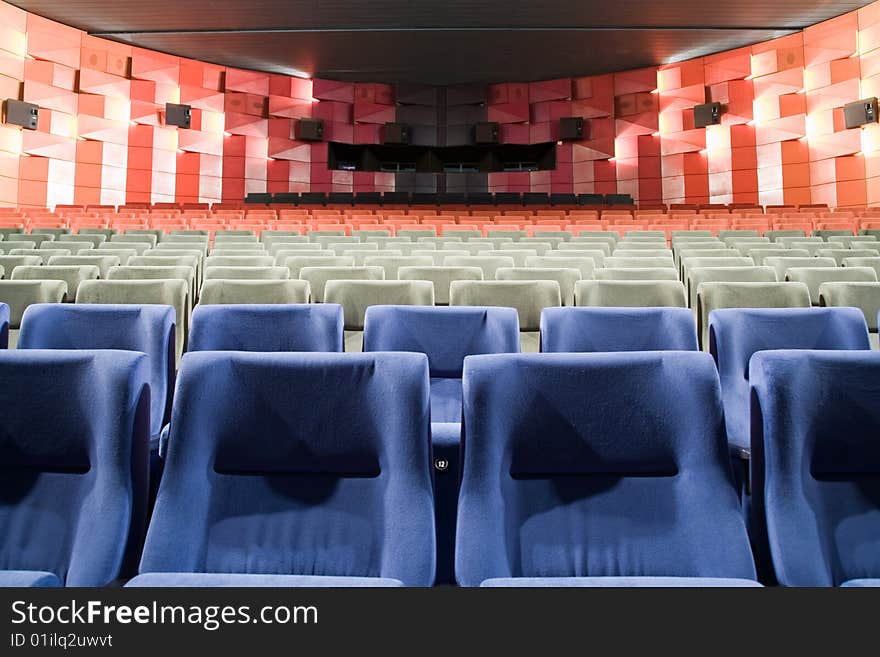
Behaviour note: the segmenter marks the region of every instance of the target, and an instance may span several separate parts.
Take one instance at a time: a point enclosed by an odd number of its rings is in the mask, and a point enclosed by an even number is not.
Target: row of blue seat
[[[0,378],[16,384],[0,387],[0,580],[3,584],[97,586],[113,582],[141,557],[133,586],[318,585],[432,585],[439,552],[432,479],[430,374],[425,354],[382,352],[365,354],[208,352],[186,354],[182,359],[174,403],[166,467],[153,513],[147,524],[147,493],[150,377],[146,355],[120,351],[20,350],[0,353]],[[585,354],[503,354],[466,357],[463,372],[463,456],[455,535],[455,579],[463,586],[756,585],[756,570],[728,456],[719,379],[711,356],[693,351]],[[876,402],[880,354],[863,351],[780,350],[759,352],[749,360],[754,540],[767,552],[777,581],[788,586],[875,585],[880,577],[880,410]]]

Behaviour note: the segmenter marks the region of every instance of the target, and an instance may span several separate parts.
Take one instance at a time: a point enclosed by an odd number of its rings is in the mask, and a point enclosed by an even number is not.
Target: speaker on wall
[[[37,105],[20,101],[16,99],[7,99],[5,103],[4,122],[7,124],[16,125],[28,130],[36,130],[38,125],[39,109]]]
[[[410,143],[411,134],[410,125],[399,123],[385,123],[383,143],[388,144],[406,145]]]
[[[323,141],[324,127],[324,123],[322,119],[308,119],[304,118],[295,122],[294,127],[294,139],[302,141]]]
[[[191,106],[171,103],[166,103],[166,115],[165,122],[166,126],[175,126],[186,129],[191,128]]]
[[[722,105],[718,102],[700,104],[693,108],[694,112],[694,118],[695,128],[702,128],[711,125],[717,125],[721,123]]]
[[[847,129],[859,127],[866,124],[878,122],[878,98],[872,97],[849,103],[844,106],[844,112],[845,126]]]
[[[500,137],[500,125],[496,122],[480,122],[475,125],[474,136],[474,143],[479,144],[494,144],[499,143]]]
[[[559,140],[579,140],[585,138],[585,122],[583,117],[565,117],[560,118],[559,129]]]

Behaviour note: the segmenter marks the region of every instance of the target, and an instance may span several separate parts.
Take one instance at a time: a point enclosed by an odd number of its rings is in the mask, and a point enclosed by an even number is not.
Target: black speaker
[[[500,125],[496,122],[480,122],[475,125],[474,136],[474,143],[479,144],[495,144],[499,143],[500,137]]]
[[[166,103],[166,115],[165,122],[166,126],[175,126],[186,129],[191,128],[191,106],[171,103]]]
[[[717,125],[721,123],[722,105],[718,102],[704,104],[698,105],[693,108],[694,112],[694,118],[695,128],[702,128],[711,125]]]
[[[562,117],[559,123],[559,140],[579,140],[584,138],[585,122],[583,117]]]
[[[409,125],[400,123],[385,123],[383,143],[388,144],[406,145],[410,143],[411,133],[411,129]]]
[[[294,124],[294,139],[302,141],[323,141],[324,123],[322,119],[301,119]]]
[[[5,113],[4,122],[12,125],[16,125],[28,130],[36,130],[38,125],[39,109],[37,105],[20,101],[15,99],[7,99],[5,103]]]
[[[845,125],[846,129],[855,128],[866,124],[878,122],[878,98],[872,97],[849,103],[844,106],[844,113]]]

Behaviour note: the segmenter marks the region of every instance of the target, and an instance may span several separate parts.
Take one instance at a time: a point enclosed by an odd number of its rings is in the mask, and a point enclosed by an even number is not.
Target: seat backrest
[[[365,314],[368,307],[375,305],[401,305],[434,306],[434,288],[432,282],[421,280],[398,281],[394,280],[331,280],[326,283],[324,297],[326,303],[339,303],[343,308],[346,330],[358,331],[363,329]]]
[[[876,402],[880,367],[880,354],[875,352],[807,351],[768,351],[756,354],[749,365],[753,419],[751,437],[752,509],[768,545],[776,578],[784,586],[836,586],[852,580],[880,578],[880,445],[880,408]]]
[[[19,329],[23,313],[29,305],[40,303],[60,303],[66,300],[67,292],[67,283],[59,280],[0,280],[0,302],[8,304],[10,315],[10,329],[15,330]]]
[[[60,265],[52,266],[46,265],[44,266],[18,266],[12,273],[11,280],[59,280],[67,283],[67,289],[70,300],[76,301],[79,288],[83,282],[99,279],[100,272],[99,267],[92,265],[74,265],[68,266]]]
[[[776,271],[770,266],[746,266],[744,267],[722,267],[718,268],[712,267],[693,267],[688,270],[687,285],[689,307],[696,309],[697,305],[697,291],[702,283],[713,282],[777,282]]]
[[[612,256],[604,259],[604,266],[607,268],[659,268],[666,267],[674,269],[675,265],[672,257],[620,257]]]
[[[585,245],[584,248],[576,249],[552,250],[545,253],[543,257],[551,259],[561,258],[568,260],[574,258],[588,258],[592,260],[595,268],[601,268],[605,266],[606,260],[608,258],[602,250],[592,248],[592,245]],[[651,266],[648,263],[644,266]]]
[[[764,265],[774,268],[777,281],[784,281],[786,271],[793,267],[818,267],[833,268],[838,266],[836,262],[833,258],[821,257],[776,257],[765,258]]]
[[[709,339],[709,314],[714,310],[729,308],[793,308],[804,307],[809,308],[811,304],[809,290],[804,283],[778,282],[726,282],[711,281],[700,283],[697,289],[697,297],[696,314],[701,348],[708,351]]]
[[[131,258],[137,256],[137,251],[133,249],[115,248],[111,248],[109,249],[102,249],[97,251],[96,255],[103,256],[103,255],[112,256],[116,256],[119,260],[120,267],[128,265]]]
[[[309,282],[300,280],[242,280],[216,279],[206,281],[200,290],[199,305],[230,304],[301,304],[309,302],[310,294]]]
[[[377,266],[361,266],[359,267],[305,267],[300,270],[300,279],[308,282],[311,290],[313,303],[323,303],[326,283],[331,280],[385,280],[385,269]]]
[[[452,282],[458,280],[483,280],[483,270],[478,267],[425,266],[401,267],[398,271],[398,280],[419,280],[430,281],[434,286],[434,293],[435,303],[439,305],[448,305],[450,301],[450,287]]]
[[[777,349],[824,349],[847,350],[870,348],[866,323],[860,311],[852,308],[740,308],[713,310],[709,316],[709,351],[715,360],[720,375],[728,437],[731,444],[745,449],[749,444],[749,359],[758,351]]]
[[[301,255],[286,257],[279,262],[280,257],[276,257],[277,264],[287,267],[290,271],[290,276],[293,280],[299,278],[300,270],[305,267],[351,267],[355,266],[355,261],[353,256],[343,256],[327,255],[323,253],[319,255]]]
[[[6,349],[8,346],[9,331],[10,323],[10,308],[8,304],[4,303],[0,303],[0,349]]]
[[[28,249],[14,248],[6,251],[6,255],[19,256],[35,256],[40,257],[43,264],[44,265],[48,264],[49,259],[56,256],[66,256],[71,255],[71,251],[68,249]]]
[[[363,260],[364,266],[371,267],[382,267],[385,273],[385,280],[398,280],[398,271],[401,267],[410,266],[432,266],[434,262],[432,257],[428,256],[385,256],[377,255],[375,256],[366,256]]]
[[[711,358],[704,354],[681,352],[472,356],[464,362],[464,463],[459,500],[455,566],[457,583],[471,587],[493,577],[683,576],[755,578],[755,571],[738,498],[733,483],[724,436],[717,376]]]
[[[482,269],[483,273],[483,277],[485,281],[495,280],[495,276],[497,269],[507,267],[515,267],[514,259],[510,256],[499,255],[483,256],[474,255],[472,256],[450,256],[444,260],[444,266],[457,267],[478,267]]]
[[[67,351],[11,350],[0,352],[0,380],[15,384],[0,386],[0,415],[3,419],[0,456],[4,471],[0,481],[0,570],[50,571],[66,586],[83,587],[107,586],[121,575],[127,557],[131,557],[143,535],[147,503],[149,419],[149,375],[146,355],[125,351]]]
[[[819,288],[822,283],[834,281],[846,281],[877,282],[877,273],[872,267],[838,267],[834,268],[820,267],[794,267],[786,270],[785,276],[787,281],[802,282],[809,288],[811,301],[814,305],[819,305]]]
[[[76,255],[74,256],[57,256],[50,258],[46,265],[51,266],[75,266],[92,265],[98,268],[100,278],[107,278],[107,272],[113,267],[121,265],[120,259],[114,255]]]
[[[302,351],[341,352],[343,345],[343,322],[342,309],[339,305],[280,304],[254,305],[222,305],[198,306],[193,313],[188,351],[242,351],[287,352]]]
[[[628,308],[577,307],[573,308],[546,308],[541,317],[541,352],[583,352],[689,350],[698,350],[695,321],[692,313],[683,308]]]
[[[431,586],[435,569],[434,519],[429,446],[429,399],[427,358],[422,354],[349,354],[201,352],[187,354],[181,363],[165,467],[142,558],[140,572],[190,572],[368,576],[397,579],[409,586]]]
[[[598,269],[594,271],[594,278],[598,280],[618,280],[641,281],[660,280],[675,281],[679,280],[678,275],[675,269],[665,267],[659,268],[647,267],[645,268],[609,269]]]
[[[687,303],[684,286],[679,280],[581,280],[575,286],[575,304],[581,306],[651,307],[656,306],[679,307],[687,307]]]
[[[140,352],[146,355],[150,387],[150,434],[155,437],[170,419],[171,401],[176,366],[175,349],[175,314],[172,306],[146,305],[39,304],[28,307],[22,318],[18,349],[42,349],[85,350],[104,349]]]
[[[4,269],[4,277],[8,279],[10,278],[13,270],[18,266],[41,266],[42,262],[41,258],[37,256],[24,256],[0,255],[0,264]]]
[[[869,331],[878,332],[878,312],[880,312],[880,282],[824,282],[819,287],[819,305],[825,307],[854,307],[861,310],[866,320]]]
[[[204,274],[204,279],[263,280],[286,280],[290,278],[290,271],[287,267],[265,266],[254,267],[246,266],[241,267],[235,266],[206,266]]]
[[[450,306],[483,306],[515,308],[518,313],[520,331],[538,331],[540,327],[540,318],[543,308],[560,306],[562,301],[559,283],[554,280],[490,280],[486,281],[453,281],[450,286]]]
[[[574,291],[575,285],[582,277],[580,270],[576,268],[568,268],[558,267],[554,268],[544,267],[526,267],[503,268],[496,270],[496,280],[503,281],[518,281],[543,280],[556,281],[559,285],[562,305],[569,306],[574,305]]]

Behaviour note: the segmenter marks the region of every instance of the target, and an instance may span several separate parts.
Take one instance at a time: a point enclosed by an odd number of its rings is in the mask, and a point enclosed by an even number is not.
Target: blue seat
[[[177,579],[186,586],[241,585],[247,578],[229,578],[236,575],[372,578],[378,586],[400,582],[408,586],[428,586],[434,582],[435,556],[434,522],[430,467],[428,365],[422,354],[355,354],[200,352],[185,354],[180,367],[165,470],[146,540],[140,572],[151,577],[136,578],[132,585],[169,584]],[[288,578],[285,585],[314,581]]]
[[[692,311],[685,308],[661,307],[643,308],[587,307],[544,308],[541,318],[541,350],[546,353],[561,352],[659,351],[664,350],[698,351],[696,324]]]
[[[146,354],[150,375],[150,432],[155,444],[163,427],[170,419],[175,373],[175,310],[170,306],[148,305],[60,304],[36,304],[28,307],[23,314],[18,349],[60,349],[64,350],[91,349],[109,349],[135,351]]]
[[[0,303],[0,349],[6,349],[8,345],[10,318],[10,310],[8,305],[4,303]]]
[[[784,586],[880,586],[880,403],[880,352],[865,352],[782,350],[754,354],[749,367],[753,406],[751,445],[752,453],[753,513],[769,551],[776,580]]]
[[[343,315],[341,306],[334,304],[310,305],[283,305],[233,305],[199,306],[193,311],[188,351],[200,351],[323,352],[343,352]]]
[[[0,356],[0,460],[0,586],[56,586],[91,587],[108,585],[134,566],[146,523],[149,425],[149,366],[144,354],[119,351],[6,350]]]
[[[772,308],[750,309],[739,308],[713,310],[709,316],[709,350],[715,360],[720,378],[728,440],[734,449],[749,449],[749,360],[757,351],[779,349],[806,349],[865,350],[870,349],[867,325],[860,310],[852,308]]]
[[[372,306],[366,310],[363,352],[388,351],[410,351],[423,353],[428,356],[430,374],[433,459],[435,463],[435,506],[438,548],[437,581],[441,583],[453,583],[453,565],[461,444],[462,372],[465,357],[469,355],[519,352],[520,344],[518,315],[515,309],[500,307],[466,307]]]
[[[614,585],[605,578],[629,578],[627,585],[656,585],[656,577],[686,577],[696,586],[711,578],[713,586],[755,581],[755,568],[727,457],[717,373],[709,355],[692,352],[633,352],[621,353],[474,356],[466,359],[464,373],[464,468],[460,494],[455,565],[457,582],[463,586],[504,585],[534,584],[532,578],[544,578],[549,585]]]

